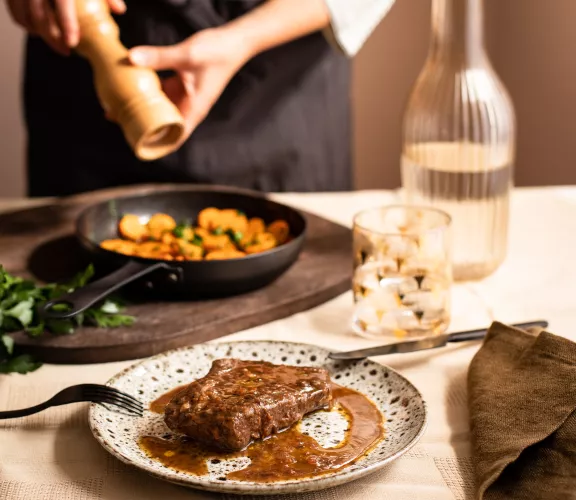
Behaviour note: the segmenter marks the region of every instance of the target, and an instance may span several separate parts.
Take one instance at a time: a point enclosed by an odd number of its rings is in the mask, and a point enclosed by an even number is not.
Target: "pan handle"
[[[176,277],[175,282],[181,279],[181,270],[163,262],[159,262],[152,264],[146,264],[131,260],[119,269],[101,279],[87,285],[70,293],[63,295],[40,306],[38,311],[40,316],[45,319],[65,319],[70,318],[84,311],[105,298],[115,291],[121,288],[127,284],[134,281],[159,269],[166,269],[172,271]],[[52,308],[59,304],[65,304],[71,307],[65,311],[52,310]]]

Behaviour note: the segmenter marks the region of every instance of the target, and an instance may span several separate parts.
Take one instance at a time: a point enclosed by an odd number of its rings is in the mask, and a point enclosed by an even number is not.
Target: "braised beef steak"
[[[261,361],[245,361],[234,359],[220,359],[213,362],[211,369],[205,377],[195,381],[174,397],[166,407],[164,419],[170,429],[184,434],[214,449],[229,451],[243,450],[252,440],[263,439],[299,421],[306,414],[315,410],[332,406],[331,384],[329,374],[325,369],[320,368],[279,365]]]

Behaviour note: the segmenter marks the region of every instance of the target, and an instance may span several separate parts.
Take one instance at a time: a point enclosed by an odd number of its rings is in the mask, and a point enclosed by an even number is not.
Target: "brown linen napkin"
[[[491,326],[483,344],[471,363],[468,375],[468,390],[473,450],[477,485],[477,498],[481,500],[563,500],[576,499],[576,344],[566,339],[547,332],[526,332],[495,322]]]

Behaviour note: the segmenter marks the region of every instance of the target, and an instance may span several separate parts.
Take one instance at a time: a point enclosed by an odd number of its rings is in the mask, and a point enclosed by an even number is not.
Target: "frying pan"
[[[39,313],[45,318],[70,318],[82,312],[129,283],[134,282],[151,293],[167,297],[204,299],[230,296],[248,292],[265,286],[275,280],[291,267],[300,254],[305,239],[306,225],[304,217],[294,209],[271,200],[259,193],[231,188],[205,188],[192,186],[184,189],[170,190],[111,199],[88,207],[79,216],[76,223],[76,237],[96,263],[106,263],[116,268],[114,272],[71,293],[62,296],[41,306]],[[277,219],[287,220],[292,240],[268,251],[230,260],[167,261],[127,256],[101,248],[99,243],[104,240],[118,237],[118,223],[123,214],[131,213],[146,218],[158,212],[169,214],[177,221],[195,221],[199,212],[206,207],[241,209],[248,217],[261,217],[267,224]],[[67,310],[53,310],[55,304],[69,304]]]

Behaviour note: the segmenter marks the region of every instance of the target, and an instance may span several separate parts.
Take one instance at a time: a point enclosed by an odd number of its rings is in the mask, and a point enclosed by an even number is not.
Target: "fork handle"
[[[52,404],[48,401],[43,403],[42,403],[32,407],[18,410],[4,411],[0,411],[0,420],[3,419],[18,418],[34,414],[42,411],[52,406]]]

